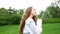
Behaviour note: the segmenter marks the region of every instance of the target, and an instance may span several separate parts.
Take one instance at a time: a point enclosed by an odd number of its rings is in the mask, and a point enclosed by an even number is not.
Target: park
[[[57,1],[56,0],[54,4],[53,2],[45,9],[47,10],[41,10],[39,14],[36,16],[40,19],[42,19],[42,33],[40,34],[60,34],[60,8],[59,3],[60,5],[60,0]],[[20,24],[21,19],[24,12],[24,9],[18,9],[10,7],[7,9],[5,7],[1,7],[0,10],[0,34],[19,34],[19,30]]]

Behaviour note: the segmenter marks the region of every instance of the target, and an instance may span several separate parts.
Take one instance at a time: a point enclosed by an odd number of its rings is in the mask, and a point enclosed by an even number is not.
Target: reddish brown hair
[[[20,29],[19,34],[23,34],[23,30],[25,25],[25,20],[29,17],[32,10],[32,7],[28,7],[22,17],[20,24]],[[35,22],[36,25],[37,17],[36,16],[32,16],[34,17],[32,18]]]

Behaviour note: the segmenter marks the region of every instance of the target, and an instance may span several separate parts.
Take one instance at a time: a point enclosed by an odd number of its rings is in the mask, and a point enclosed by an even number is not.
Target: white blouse
[[[41,34],[42,30],[42,20],[40,19],[37,20],[37,25],[35,25],[34,20],[30,18],[28,18],[25,22],[25,28],[24,26],[23,34]]]

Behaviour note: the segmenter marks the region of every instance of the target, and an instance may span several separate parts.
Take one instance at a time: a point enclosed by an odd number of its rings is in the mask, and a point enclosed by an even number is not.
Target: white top
[[[24,26],[23,34],[41,34],[42,30],[42,20],[40,19],[37,20],[37,25],[35,25],[34,20],[30,18],[28,18],[25,22],[25,28]]]

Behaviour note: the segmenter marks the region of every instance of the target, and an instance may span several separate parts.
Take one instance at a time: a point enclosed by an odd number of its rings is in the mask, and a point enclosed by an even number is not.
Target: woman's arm
[[[30,28],[33,33],[34,34],[39,34],[37,27],[34,22],[35,21],[29,20],[27,21],[26,22],[26,23]]]
[[[37,22],[37,27],[39,30],[37,31],[41,33],[42,31],[42,19],[38,19]]]

